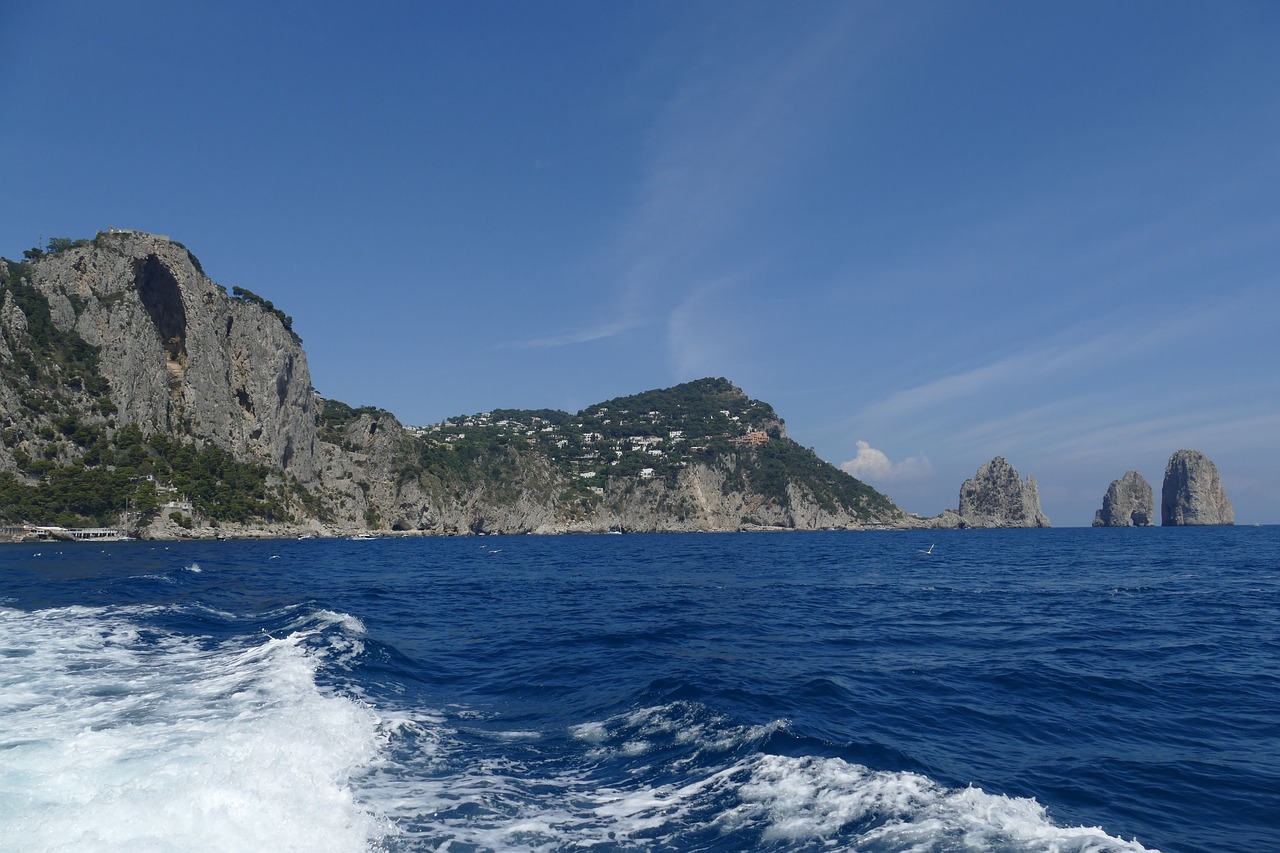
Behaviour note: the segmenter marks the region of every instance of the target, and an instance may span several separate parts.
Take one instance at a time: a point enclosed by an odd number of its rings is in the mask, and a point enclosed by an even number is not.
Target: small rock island
[[[1234,525],[1233,507],[1227,497],[1216,466],[1200,451],[1183,449],[1172,454],[1166,467],[1162,489],[1161,522],[1163,526],[1222,525]]]
[[[1052,526],[1041,510],[1036,482],[1033,476],[1023,480],[1016,469],[1004,458],[997,456],[978,469],[974,477],[964,481],[959,494],[959,526],[980,528],[1046,528]]]
[[[1092,527],[1124,527],[1128,526],[1145,527],[1153,525],[1154,509],[1153,490],[1149,483],[1136,470],[1130,470],[1121,477],[1111,483],[1103,499],[1102,508],[1096,512]]]

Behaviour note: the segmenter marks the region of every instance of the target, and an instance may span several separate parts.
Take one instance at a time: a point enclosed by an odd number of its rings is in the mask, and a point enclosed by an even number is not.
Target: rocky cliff
[[[392,531],[426,534],[913,527],[932,524],[899,511],[886,497],[791,442],[773,409],[719,378],[610,400],[574,414],[548,410],[465,415],[434,427],[408,429],[388,412],[321,399],[313,391],[305,355],[289,317],[261,296],[212,282],[187,248],[162,236],[113,230],[89,240],[51,241],[50,252],[30,251],[27,263],[0,263],[0,427],[0,520],[46,523],[51,512],[65,523],[138,525],[145,536],[193,536]]]
[[[1002,457],[996,457],[978,469],[976,476],[965,481],[960,490],[958,514],[959,526],[991,528],[1041,528],[1050,526],[1049,521],[1041,511],[1036,483],[1032,476],[1023,481],[1016,469]]]
[[[1230,525],[1234,523],[1234,514],[1215,465],[1201,452],[1194,450],[1180,450],[1172,454],[1167,464],[1162,487],[1161,524],[1167,526],[1200,525]]]
[[[1127,471],[1123,477],[1112,482],[1104,496],[1102,508],[1096,512],[1092,526],[1098,527],[1149,526],[1153,525],[1154,509],[1153,490],[1149,483],[1136,471]]]
[[[670,532],[893,527],[924,526],[882,496],[779,434],[781,425],[771,410],[722,380],[704,380],[595,406],[574,415],[556,411],[487,413],[459,418],[456,432],[450,424],[410,431],[387,412],[365,413],[346,423],[335,443],[321,441],[322,468],[318,492],[348,517],[362,510],[373,525],[390,531],[448,535],[472,533]],[[651,407],[676,404],[684,413],[682,424],[697,434],[699,419],[688,414],[701,403],[721,414],[720,405],[757,413],[762,421],[742,426],[756,443],[703,435],[706,446],[689,447],[685,436],[671,437],[674,416]],[[615,442],[595,429],[608,429],[607,419],[625,435],[644,432]],[[750,427],[773,425],[776,437]],[[573,443],[587,437],[589,450]],[[632,414],[638,415],[630,424],[618,424]],[[734,416],[720,419],[726,429]]]
[[[316,430],[310,375],[299,341],[272,311],[231,297],[203,273],[195,256],[180,244],[155,235],[126,231],[102,233],[96,239],[27,264],[28,282],[47,303],[48,316],[56,332],[73,335],[96,352],[96,371],[109,389],[113,422],[138,424],[146,434],[161,433],[185,436],[220,447],[240,458],[257,461],[305,480],[312,477]],[[9,383],[6,411],[20,412],[22,392],[41,394],[41,387],[20,389]],[[10,330],[31,318],[17,318],[8,292],[5,312]],[[74,389],[62,388],[60,394],[78,406]]]

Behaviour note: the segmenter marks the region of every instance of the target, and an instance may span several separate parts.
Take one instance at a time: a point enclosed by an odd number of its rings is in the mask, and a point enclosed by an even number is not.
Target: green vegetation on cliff
[[[199,514],[213,521],[287,520],[278,489],[269,485],[269,471],[263,466],[237,461],[227,452],[211,446],[202,447],[157,433],[145,440],[139,428],[131,424],[108,435],[102,435],[94,445],[96,464],[87,466],[81,459],[70,465],[56,465],[45,459],[33,459],[23,451],[14,452],[15,461],[32,482],[25,482],[10,472],[0,473],[0,517],[7,521],[69,526],[116,524],[127,508],[144,520],[155,517],[164,501],[185,497]]]
[[[94,241],[86,239],[75,239],[60,237],[49,238],[46,248],[38,246],[23,251],[23,256],[29,260],[32,260],[83,246],[89,245]]]
[[[85,342],[74,330],[63,331],[53,322],[48,299],[30,284],[32,265],[0,259],[0,307],[10,299],[25,319],[25,335],[18,335],[6,324],[0,322],[0,332],[13,359],[0,361],[0,378],[20,392],[30,389],[56,391],[64,386],[71,391],[83,391],[95,397],[105,395],[109,387],[99,372],[99,349]]]
[[[338,400],[321,399],[316,411],[317,435],[323,441],[343,447],[348,450],[353,449],[345,436],[345,431],[350,424],[362,417],[368,416],[376,422],[385,416],[391,416],[386,410],[371,406],[353,407]]]
[[[245,288],[235,286],[231,289],[233,298],[246,303],[256,305],[277,317],[285,329],[296,343],[301,343],[302,339],[292,328],[293,318],[277,307],[272,302]],[[198,262],[191,256],[194,264],[199,268]]]

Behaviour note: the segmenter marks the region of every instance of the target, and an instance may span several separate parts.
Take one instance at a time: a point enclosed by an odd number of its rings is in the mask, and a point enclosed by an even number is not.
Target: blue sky
[[[411,424],[500,407],[579,408],[602,399],[706,376],[724,376],[778,408],[792,437],[923,515],[956,505],[960,482],[996,454],[1038,479],[1044,509],[1056,526],[1088,525],[1110,480],[1137,468],[1157,489],[1172,451],[1199,448],[1219,465],[1240,523],[1280,521],[1280,30],[1280,4],[1261,2],[412,3],[54,2],[0,4],[1,254],[12,257],[49,236],[88,236],[108,226],[142,228],[184,241],[218,283],[255,290],[294,316],[319,392],[351,403],[383,405]]]

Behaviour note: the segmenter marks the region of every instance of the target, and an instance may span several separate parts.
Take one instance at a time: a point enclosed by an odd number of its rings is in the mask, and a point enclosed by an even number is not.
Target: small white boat
[[[359,541],[374,540],[379,538],[371,534],[366,533],[362,533],[348,537],[352,541]]]

